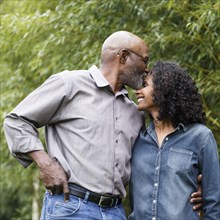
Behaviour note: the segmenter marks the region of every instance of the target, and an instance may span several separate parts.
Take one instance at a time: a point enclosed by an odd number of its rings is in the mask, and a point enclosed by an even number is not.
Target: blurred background
[[[1,123],[2,125],[5,116],[28,94],[37,87],[52,74],[65,70],[86,69],[94,64],[99,65],[100,52],[103,41],[113,32],[120,30],[125,30],[135,33],[146,41],[150,49],[151,66],[157,60],[175,60],[188,69],[190,74],[196,81],[203,100],[204,108],[208,119],[207,125],[212,130],[217,141],[219,152],[220,152],[220,31],[220,0],[214,0],[93,0],[0,0],[1,14],[0,38],[1,90]],[[44,189],[39,179],[39,173],[34,164],[25,169],[10,155],[5,140],[3,130],[1,125],[1,145],[0,151],[1,163],[0,189],[1,205],[0,219],[9,220],[13,219],[20,220],[39,219]],[[128,196],[124,203],[127,213],[129,213],[129,201]],[[135,101],[134,91],[129,90],[130,97]],[[44,142],[43,127],[40,131],[40,138]]]

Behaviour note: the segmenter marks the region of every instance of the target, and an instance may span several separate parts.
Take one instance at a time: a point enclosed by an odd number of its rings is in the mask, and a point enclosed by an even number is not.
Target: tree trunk
[[[34,195],[32,201],[32,220],[39,220],[39,207],[38,203],[39,197],[39,182],[38,175],[36,178],[36,175],[34,175],[33,182]]]

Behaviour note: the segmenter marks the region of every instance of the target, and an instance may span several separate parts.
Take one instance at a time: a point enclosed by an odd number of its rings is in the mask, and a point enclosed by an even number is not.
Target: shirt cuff
[[[15,136],[13,143],[12,151],[12,155],[17,159],[22,166],[26,168],[27,167],[33,162],[26,154],[26,153],[34,151],[43,150],[44,150],[44,148],[41,142],[37,137],[31,136]]]

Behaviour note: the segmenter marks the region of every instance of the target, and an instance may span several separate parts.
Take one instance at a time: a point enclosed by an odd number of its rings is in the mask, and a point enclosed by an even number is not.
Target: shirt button
[[[160,169],[158,168],[160,167],[156,167],[156,170]]]
[[[116,140],[116,143],[118,143],[118,140]]]
[[[158,183],[155,183],[154,186],[157,187],[158,185]]]
[[[156,204],[156,200],[153,200],[153,203]]]
[[[156,217],[153,217],[152,220],[156,220]]]
[[[116,163],[116,168],[118,165],[118,163]]]
[[[118,119],[118,117],[116,117],[116,122]]]
[[[168,137],[166,137],[165,140],[168,141]]]

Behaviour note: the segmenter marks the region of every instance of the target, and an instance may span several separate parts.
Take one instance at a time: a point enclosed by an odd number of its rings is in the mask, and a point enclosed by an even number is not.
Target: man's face
[[[127,48],[128,55],[127,62],[125,66],[124,67],[122,79],[123,83],[133,89],[139,89],[141,88],[143,83],[143,79],[146,75],[147,71],[147,63],[149,59],[147,51],[147,47],[144,51],[143,49],[140,51],[141,52],[128,49]]]

